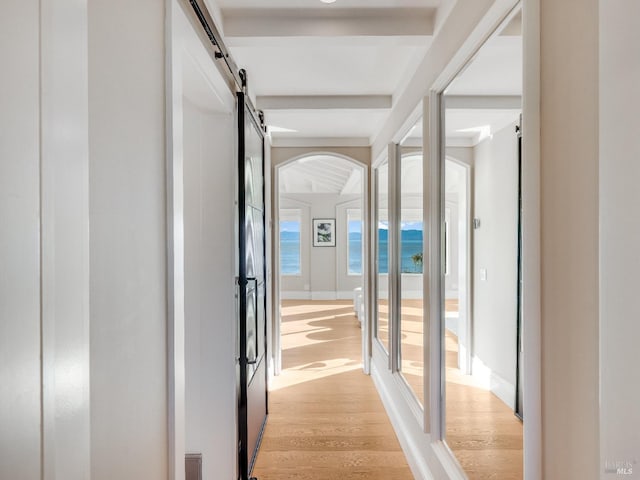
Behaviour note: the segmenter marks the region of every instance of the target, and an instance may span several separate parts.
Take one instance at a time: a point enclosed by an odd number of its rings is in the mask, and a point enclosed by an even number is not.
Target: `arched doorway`
[[[369,368],[369,362],[368,287],[368,194],[368,169],[366,164],[343,154],[321,151],[308,153],[291,158],[274,166],[273,205],[273,330],[273,373],[278,375],[282,367],[281,320],[281,301],[286,300],[353,300],[362,328],[362,360],[365,373]],[[318,238],[321,229],[327,229],[326,238]]]

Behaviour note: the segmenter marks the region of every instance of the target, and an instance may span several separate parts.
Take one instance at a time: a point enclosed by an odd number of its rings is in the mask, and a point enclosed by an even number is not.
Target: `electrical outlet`
[[[487,281],[487,270],[483,268],[481,270],[480,268],[480,273],[481,281]]]

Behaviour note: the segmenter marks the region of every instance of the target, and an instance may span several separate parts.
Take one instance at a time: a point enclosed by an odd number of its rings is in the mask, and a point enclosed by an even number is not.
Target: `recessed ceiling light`
[[[322,3],[329,4],[335,3],[336,0],[321,0]]]

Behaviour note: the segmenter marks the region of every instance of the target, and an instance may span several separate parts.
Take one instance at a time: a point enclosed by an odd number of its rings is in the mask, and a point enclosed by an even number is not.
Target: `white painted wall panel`
[[[42,283],[43,441],[44,479],[84,480],[90,477],[89,320],[89,203],[88,180],[87,1],[41,0],[41,111]]]
[[[632,469],[628,478],[640,478],[640,371],[637,367],[638,342],[640,338],[640,304],[638,300],[638,273],[640,269],[640,225],[638,211],[640,203],[640,190],[637,183],[640,178],[640,138],[638,134],[638,113],[640,109],[640,97],[637,90],[640,83],[640,30],[637,25],[640,14],[640,3],[634,0],[600,0],[600,16],[600,194],[600,424],[601,478],[616,478],[615,474],[606,471],[619,467]]]
[[[0,61],[3,67],[0,77],[0,413],[0,478],[32,480],[40,479],[40,334],[39,193],[39,2],[32,0],[7,0],[0,3]]]
[[[91,369],[91,480],[130,480],[167,478],[167,358],[166,239],[164,16],[164,3],[159,1],[89,0],[89,86],[90,163]]]
[[[487,139],[474,148],[474,217],[480,219],[480,228],[474,231],[473,244],[474,278],[473,329],[474,356],[479,358],[489,369],[515,386],[516,357],[517,301],[518,152],[515,125],[511,125],[493,134],[492,139]],[[482,277],[481,271],[486,271],[486,278]]]
[[[235,478],[236,464],[236,426],[234,413],[236,409],[235,359],[236,329],[235,302],[235,236],[232,226],[235,219],[235,172],[237,163],[234,151],[234,115],[208,112],[200,109],[187,100],[183,103],[184,133],[184,196],[185,294],[185,369],[186,391],[186,452],[203,454],[203,480]]]
[[[540,0],[541,43],[540,88],[541,184],[541,303],[542,478],[593,480],[598,478],[599,437],[598,358],[598,54],[598,0]],[[525,117],[524,128],[528,129]]]

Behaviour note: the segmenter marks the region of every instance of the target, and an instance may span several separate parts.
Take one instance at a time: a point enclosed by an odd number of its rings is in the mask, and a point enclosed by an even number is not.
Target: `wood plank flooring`
[[[283,373],[270,385],[270,414],[263,442],[254,471],[259,480],[318,480],[345,479],[401,480],[413,478],[371,378],[362,373],[360,354],[361,332],[350,301],[284,301],[282,308]],[[522,424],[508,407],[493,394],[477,386],[457,369],[457,338],[448,331],[446,337],[446,441],[470,480],[521,480],[523,476]],[[403,307],[403,373],[414,391],[421,392],[423,384],[422,351],[417,342],[421,337],[422,327],[416,301],[408,301]],[[457,312],[456,302],[446,301],[447,312]]]
[[[514,415],[513,411],[491,392],[476,384],[470,376],[463,375],[457,367],[458,355],[458,342],[456,336],[447,330],[445,334],[446,364],[446,441],[470,480],[521,480],[523,476],[523,425]],[[423,352],[420,346],[422,335],[422,301],[403,299],[401,324],[402,336],[402,368],[403,374],[421,402],[424,382],[422,364]],[[445,304],[446,312],[453,313],[458,312],[458,301],[448,299]]]
[[[457,367],[458,351],[458,340],[451,332],[446,331],[445,341],[446,353],[446,441],[470,480],[523,480],[523,425],[506,404],[491,392],[475,384],[471,376],[463,375]]]
[[[371,378],[362,373],[360,353],[361,332],[350,301],[322,302],[284,301],[282,307],[283,321],[282,325],[283,371],[270,387],[270,413],[263,441],[253,474],[260,480],[405,480],[413,477]]]

